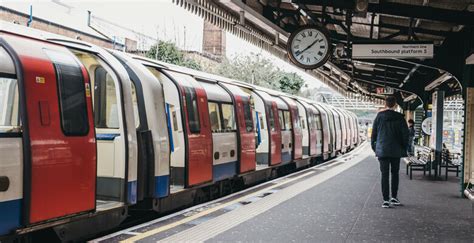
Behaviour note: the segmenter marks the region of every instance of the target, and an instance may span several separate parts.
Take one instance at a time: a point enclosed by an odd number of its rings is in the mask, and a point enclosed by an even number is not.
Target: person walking
[[[381,174],[381,183],[383,199],[382,208],[390,208],[391,205],[401,205],[401,204],[397,197],[399,181],[400,158],[407,156],[408,138],[408,127],[403,115],[395,110],[397,106],[395,96],[388,96],[385,100],[385,110],[380,111],[377,115],[374,121],[371,137],[371,146],[379,161]],[[390,196],[390,171],[392,176],[391,185],[391,199]]]
[[[409,135],[407,136],[409,137],[408,142],[408,155],[413,156],[414,154],[414,142],[415,132],[414,125],[414,121],[413,119],[409,119],[408,122]]]

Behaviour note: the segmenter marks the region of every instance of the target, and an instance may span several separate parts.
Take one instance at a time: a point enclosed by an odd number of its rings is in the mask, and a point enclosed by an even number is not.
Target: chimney
[[[219,58],[221,58],[226,55],[225,54],[225,48],[226,42],[225,37],[225,33],[223,30],[216,26],[206,21],[204,21],[203,36],[203,53],[207,54],[211,54]]]

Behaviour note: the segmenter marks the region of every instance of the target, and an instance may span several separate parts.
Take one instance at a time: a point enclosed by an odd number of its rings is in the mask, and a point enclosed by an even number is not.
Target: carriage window
[[[284,119],[283,111],[282,110],[278,110],[279,120],[280,126],[280,130],[286,130]]]
[[[136,88],[134,83],[133,82],[131,86],[132,96],[132,100],[134,115],[135,121],[135,125],[137,129],[140,125],[140,120],[138,107],[137,96]]]
[[[284,120],[285,118],[285,127],[287,130],[291,130],[292,129],[292,125],[290,113],[289,111],[285,111],[283,112],[285,117]]]
[[[113,79],[111,75],[102,67],[97,67],[95,70],[95,83],[94,92],[97,94],[93,96],[95,100],[94,105],[95,123],[97,128],[119,128],[119,123],[118,108],[116,92],[115,84]]]
[[[234,106],[230,104],[223,104],[221,105],[222,109],[222,116],[223,120],[221,121],[223,122],[222,125],[223,130],[230,131],[234,130],[236,129],[236,125],[234,113]]]
[[[253,131],[253,127],[252,112],[250,105],[249,99],[247,98],[243,98],[243,102],[244,116],[245,121],[246,131],[249,132]]]
[[[19,107],[18,90],[17,80],[15,79],[9,77],[1,77],[7,75],[2,75],[0,78],[0,133],[20,132],[20,126],[18,110]]]
[[[200,133],[200,125],[198,109],[197,100],[196,94],[194,89],[190,87],[184,87],[185,97],[186,103],[186,107],[188,115],[189,128],[191,133]]]
[[[63,133],[68,136],[81,136],[86,135],[89,131],[88,115],[87,110],[85,83],[81,68],[72,56],[68,54],[45,49],[45,53],[49,56],[55,67],[58,91],[61,122]]]
[[[275,125],[274,114],[273,109],[271,105],[267,105],[267,109],[269,117],[269,120],[271,131],[275,131]]]
[[[208,104],[211,127],[211,129],[214,133],[215,132],[219,131],[221,126],[220,117],[219,106],[218,104],[213,102],[209,102]]]

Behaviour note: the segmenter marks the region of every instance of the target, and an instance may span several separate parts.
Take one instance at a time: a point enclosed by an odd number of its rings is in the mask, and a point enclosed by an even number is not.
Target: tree
[[[180,51],[174,43],[165,41],[159,41],[158,43],[152,46],[146,55],[147,57],[172,64],[183,66],[197,70],[201,70],[201,66],[194,60],[185,58],[185,57],[182,51]]]
[[[277,68],[275,68],[270,60],[262,57],[258,54],[251,54],[246,56],[238,56],[232,60],[224,60],[217,69],[217,74],[230,78],[242,81],[264,87],[292,94],[297,94],[305,82],[300,76],[295,73],[289,73]]]

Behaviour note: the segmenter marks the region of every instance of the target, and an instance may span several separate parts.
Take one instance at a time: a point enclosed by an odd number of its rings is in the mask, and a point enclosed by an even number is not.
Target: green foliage
[[[153,45],[147,53],[146,56],[149,58],[155,59],[161,61],[186,67],[198,70],[201,70],[201,66],[194,60],[185,58],[183,53],[177,47],[174,43],[165,41],[159,41],[157,44]]]
[[[217,74],[230,78],[242,81],[264,87],[292,94],[297,94],[305,82],[300,76],[295,73],[289,73],[273,66],[271,61],[256,54],[252,54],[247,56],[238,56],[232,60],[224,60],[222,64],[217,69]]]

